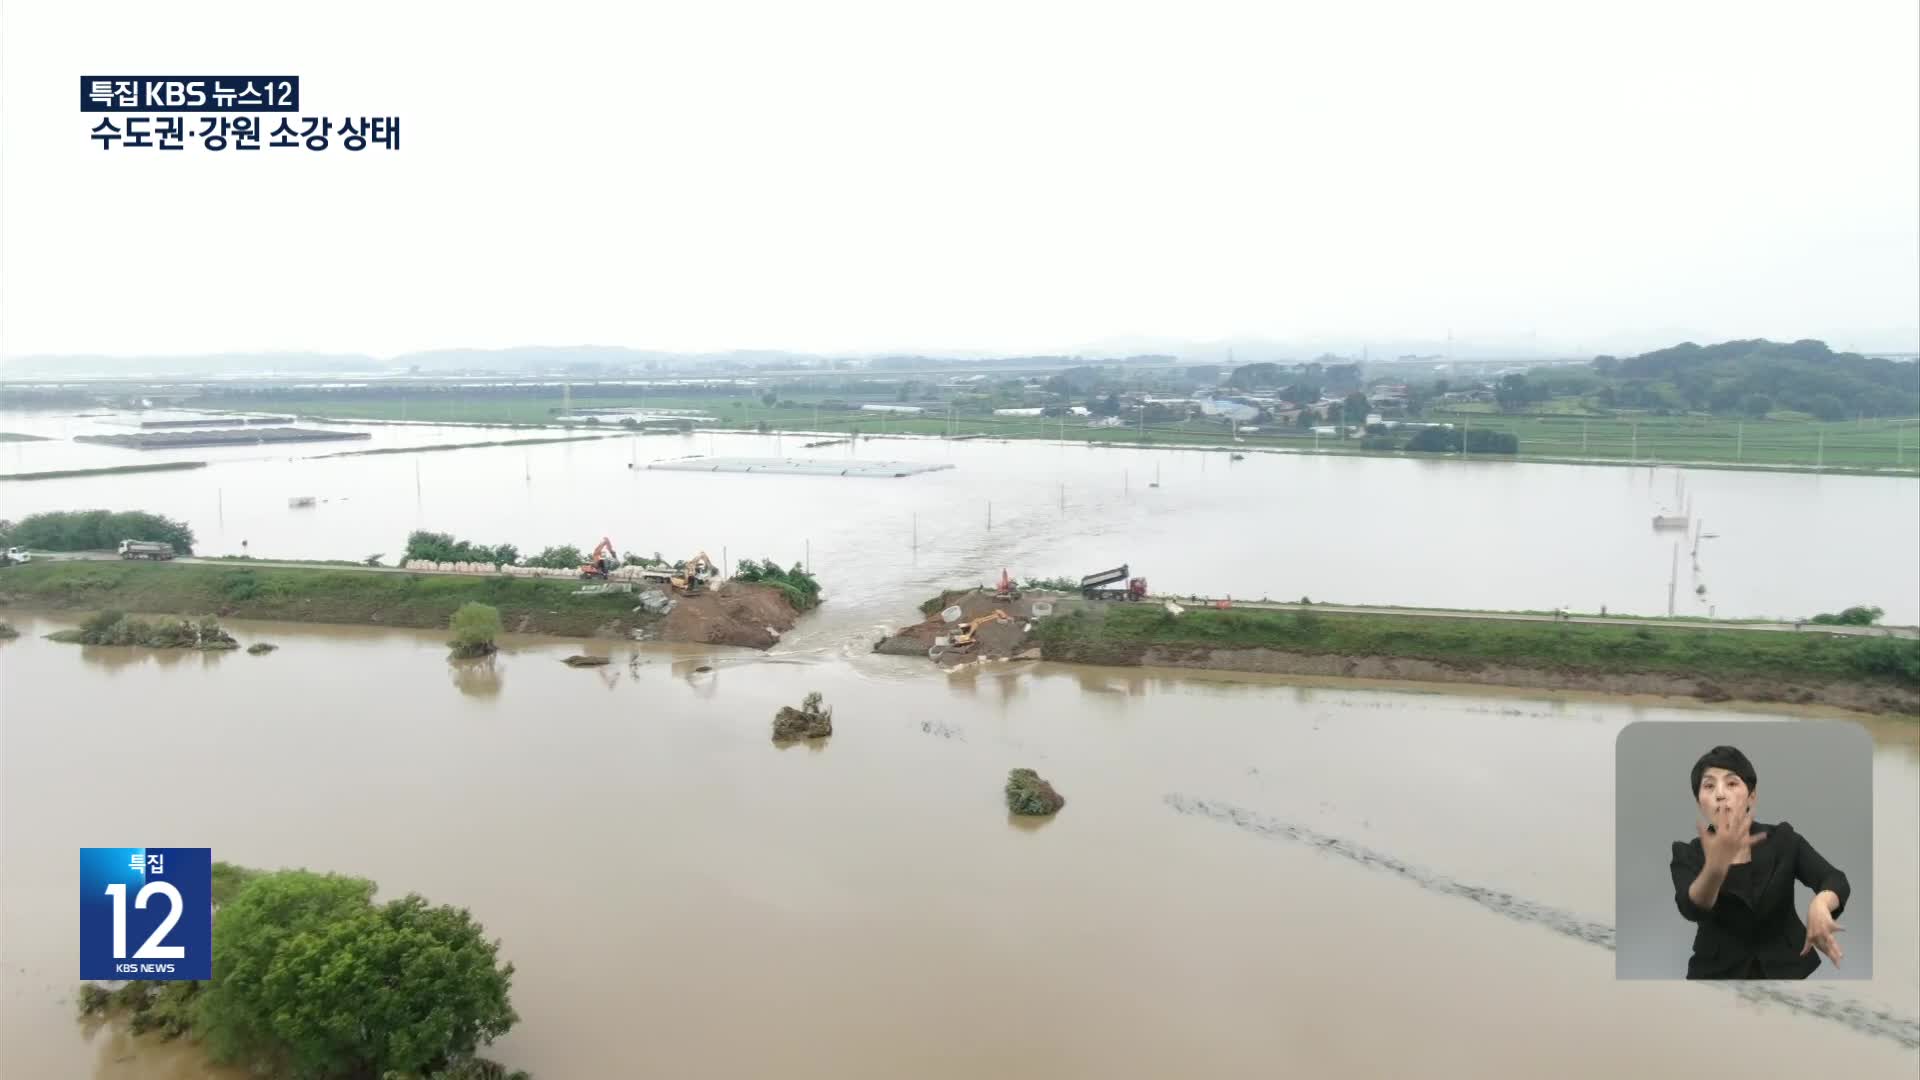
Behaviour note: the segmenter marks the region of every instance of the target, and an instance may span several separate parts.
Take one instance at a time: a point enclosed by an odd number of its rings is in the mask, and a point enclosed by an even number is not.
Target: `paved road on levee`
[[[1560,617],[1554,614],[1447,609],[1411,608],[1311,604],[1233,599],[1230,606],[1235,609],[1299,611],[1518,622],[1559,622],[1592,625],[1775,632],[1829,633],[1838,635],[1913,638],[1920,637],[1920,627],[1826,625],[1775,621],[1730,621],[1619,617],[1571,614]],[[1170,600],[1186,608],[1212,607],[1223,598],[1154,595],[1144,602],[1159,604]],[[1076,597],[1068,597],[1068,606],[1089,603]],[[1123,603],[1119,601],[1094,601],[1090,603]]]

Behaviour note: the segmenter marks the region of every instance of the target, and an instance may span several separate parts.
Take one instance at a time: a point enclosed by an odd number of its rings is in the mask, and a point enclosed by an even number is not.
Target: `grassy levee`
[[[1879,683],[1909,691],[1920,688],[1920,641],[1801,632],[1617,626],[1416,616],[1196,609],[1174,617],[1158,605],[1117,605],[1094,612],[1078,611],[1037,623],[1035,634],[1046,659],[1131,665],[1149,648],[1177,650],[1268,649],[1299,654],[1412,659],[1462,667],[1505,665],[1550,671],[1598,674],[1658,674],[1718,680],[1782,679],[1824,683]]]
[[[101,467],[0,474],[0,481],[26,481],[73,478],[104,475],[197,469],[207,466],[206,461],[178,461]]]
[[[445,629],[453,612],[465,602],[479,602],[498,608],[507,631],[559,635],[586,635],[615,622],[621,634],[653,618],[633,611],[634,599],[628,594],[574,595],[578,582],[490,576],[424,575],[345,569],[272,568],[225,565],[40,560],[0,570],[0,603],[43,609],[98,611],[213,613],[221,616],[341,624]]]

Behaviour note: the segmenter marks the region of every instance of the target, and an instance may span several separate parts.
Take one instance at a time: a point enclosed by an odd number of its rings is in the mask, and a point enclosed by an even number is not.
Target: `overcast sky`
[[[309,350],[393,353],[435,347],[594,343],[668,349],[1049,351],[1116,339],[1524,339],[1597,349],[1622,340],[1824,337],[1838,347],[1914,349],[1920,332],[1920,23],[1915,2],[1498,2],[838,3],[125,3],[7,0],[2,13],[0,354]],[[400,151],[99,149],[77,104],[80,74],[299,74],[305,115],[398,115]]]

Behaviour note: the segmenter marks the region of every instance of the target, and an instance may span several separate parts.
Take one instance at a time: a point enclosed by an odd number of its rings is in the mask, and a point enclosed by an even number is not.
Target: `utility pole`
[[[1823,468],[1824,458],[1824,430],[1817,434],[1817,447],[1816,470]]]
[[[1736,429],[1736,460],[1739,461],[1743,460],[1743,438],[1744,426],[1743,422],[1738,422]]]
[[[1672,567],[1670,575],[1667,615],[1670,619],[1675,613],[1675,592],[1677,584],[1677,574],[1678,542],[1676,541],[1673,548]]]

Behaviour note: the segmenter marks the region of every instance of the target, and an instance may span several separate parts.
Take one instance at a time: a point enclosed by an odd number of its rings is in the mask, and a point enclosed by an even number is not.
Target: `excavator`
[[[612,571],[620,566],[620,559],[609,538],[603,537],[590,556],[588,563],[579,567],[579,577],[583,580],[606,580]]]
[[[949,640],[949,647],[955,649],[964,649],[972,647],[976,642],[976,634],[979,629],[994,622],[1007,621],[1011,618],[1005,610],[997,609],[988,614],[961,624]]]
[[[675,567],[650,569],[643,572],[643,577],[649,581],[666,584],[683,594],[691,595],[704,591],[708,584],[719,576],[719,570],[703,550]]]

